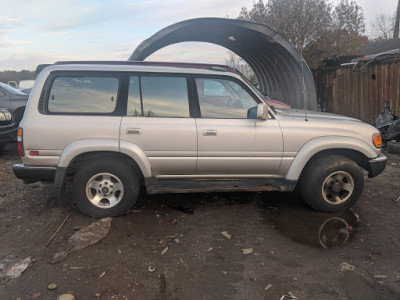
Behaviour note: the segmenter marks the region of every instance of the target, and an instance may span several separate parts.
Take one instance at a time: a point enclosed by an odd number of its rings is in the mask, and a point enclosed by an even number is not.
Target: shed
[[[247,62],[254,72],[262,92],[272,98],[292,104],[296,108],[305,108],[313,110],[317,110],[317,101],[315,83],[311,72],[300,54],[291,43],[278,33],[265,25],[242,20],[219,18],[197,18],[176,23],[161,30],[141,43],[129,57],[129,61],[140,61],[144,60],[153,53],[160,49],[173,44],[184,42],[205,42],[219,45],[228,49],[242,58]]]

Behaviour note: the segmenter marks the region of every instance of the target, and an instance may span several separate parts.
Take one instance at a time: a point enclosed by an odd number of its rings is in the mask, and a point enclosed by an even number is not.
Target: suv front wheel
[[[300,181],[300,188],[303,199],[307,204],[316,210],[320,211],[331,212],[340,211],[351,207],[359,198],[363,189],[364,183],[364,177],[361,168],[353,161],[345,157],[338,155],[322,155],[313,159],[306,167]]]
[[[140,182],[139,177],[134,167],[120,160],[107,157],[108,158],[91,160],[80,167],[74,178],[72,195],[79,210],[88,215],[96,218],[111,217],[122,215],[134,207],[140,192]]]

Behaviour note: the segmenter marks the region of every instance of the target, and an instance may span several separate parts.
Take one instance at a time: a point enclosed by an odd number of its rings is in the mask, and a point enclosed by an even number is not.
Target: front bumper
[[[56,167],[34,167],[26,166],[23,164],[16,164],[14,165],[13,166],[13,170],[16,177],[22,180],[24,180],[24,182],[34,182],[38,181],[49,182],[54,182],[55,178],[56,171]]]
[[[377,158],[371,159],[369,160],[368,169],[368,177],[372,178],[382,173],[386,166],[387,161],[387,157],[381,153]]]

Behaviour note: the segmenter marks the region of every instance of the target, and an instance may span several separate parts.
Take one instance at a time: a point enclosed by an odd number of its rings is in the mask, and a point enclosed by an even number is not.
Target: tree
[[[395,15],[391,16],[386,14],[377,14],[375,19],[371,24],[372,31],[373,37],[376,40],[388,40],[393,38],[393,35],[395,23]]]
[[[351,55],[358,54],[359,49],[362,45],[367,43],[367,38],[363,35],[365,31],[365,24],[362,9],[355,1],[342,0],[333,8],[328,0],[268,0],[265,4],[263,0],[258,0],[258,2],[254,2],[251,10],[243,7],[239,15],[239,19],[249,20],[267,25],[281,34],[291,42],[302,55],[311,68],[315,68],[319,66],[324,59],[341,55]]]
[[[19,82],[22,80],[28,80],[35,79],[36,77],[36,75],[34,71],[23,70],[21,71],[15,71],[8,70],[0,72],[0,82],[2,82],[6,83],[9,81],[14,81]]]
[[[233,68],[237,68],[240,64],[245,64],[245,61],[240,57],[233,53],[234,52],[229,51],[228,53],[228,57],[226,58],[225,59],[225,64]]]

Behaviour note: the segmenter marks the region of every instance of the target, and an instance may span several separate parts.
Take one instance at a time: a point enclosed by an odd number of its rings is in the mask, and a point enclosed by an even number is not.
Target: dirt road
[[[51,265],[48,261],[76,230],[95,221],[74,209],[59,208],[56,194],[50,186],[39,183],[25,185],[13,176],[12,165],[20,160],[11,146],[8,151],[0,152],[0,262],[6,259],[16,260],[31,257],[32,263],[19,278],[3,282],[0,286],[0,299],[56,299],[59,294],[70,293],[78,299],[278,299],[290,293],[300,299],[400,299],[400,156],[388,154],[389,159],[387,170],[377,178],[367,179],[363,194],[353,210],[337,214],[316,213],[305,206],[292,194],[275,193],[190,194],[147,196],[139,210],[112,220],[111,229],[106,237],[98,243],[68,255],[65,261]],[[66,223],[47,247],[44,246],[69,213]],[[58,286],[53,290],[47,289],[52,282]]]

